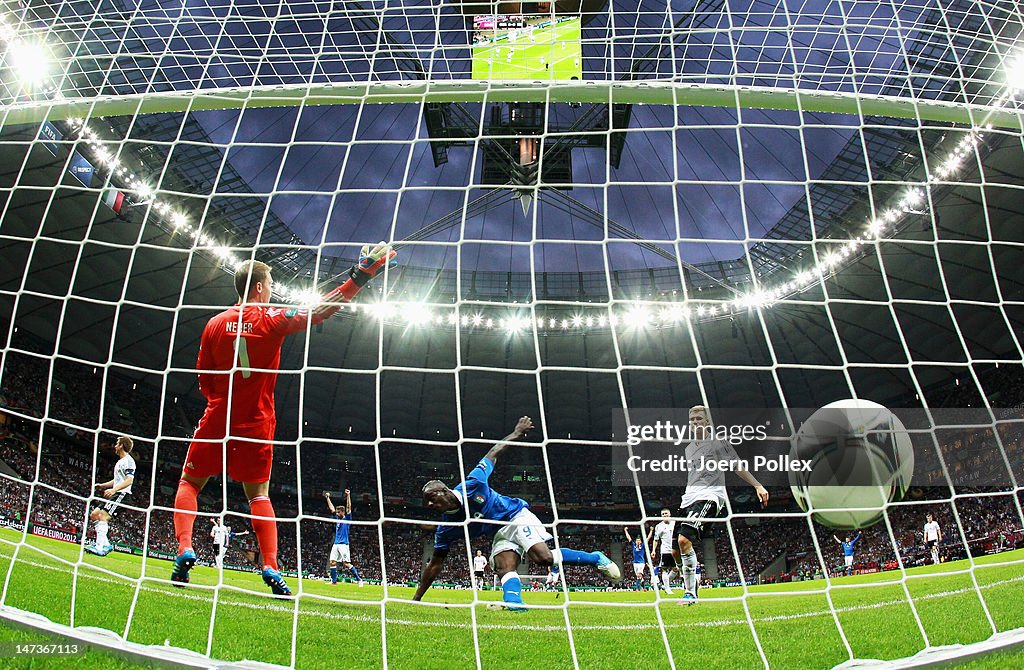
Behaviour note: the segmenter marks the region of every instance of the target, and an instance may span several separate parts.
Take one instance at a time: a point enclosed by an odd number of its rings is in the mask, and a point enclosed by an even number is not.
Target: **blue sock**
[[[522,586],[521,581],[515,572],[505,574],[502,578],[503,601],[507,603],[522,604],[521,591]]]
[[[332,584],[333,583],[337,583],[337,577],[338,573],[337,568],[332,568],[329,569],[329,571]]]
[[[597,566],[600,556],[598,552],[586,552],[563,548],[552,552],[556,563],[572,564]]]
[[[361,581],[361,579],[358,571],[354,565],[352,565],[350,569],[351,574],[353,575],[355,579]]]

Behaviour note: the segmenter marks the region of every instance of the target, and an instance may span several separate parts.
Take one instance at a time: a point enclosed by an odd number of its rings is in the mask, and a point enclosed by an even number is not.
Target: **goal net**
[[[905,667],[1019,644],[1024,633],[1018,594],[1024,577],[1024,352],[1019,338],[1024,317],[1024,145],[1019,102],[1024,85],[1024,4],[965,0],[714,0],[504,3],[409,0],[343,2],[22,2],[0,6],[0,616],[72,640],[191,667],[246,660],[288,667],[521,667],[828,667],[877,661]],[[218,476],[199,495],[191,584],[179,589],[169,579],[179,548],[173,519],[178,482],[205,399],[196,379],[203,326],[238,300],[232,275],[240,262],[259,259],[273,268],[273,302],[289,319],[347,278],[363,244],[394,243],[398,259],[333,318],[285,338],[277,378],[275,452],[269,490],[279,535],[278,561],[295,597],[274,599],[258,575],[266,560],[242,486]],[[737,452],[785,459],[803,417],[832,402],[853,398],[875,401],[901,418],[913,444],[913,472],[866,515],[843,494],[809,510],[786,468],[748,468],[768,498],[735,472],[725,473],[726,505],[687,536],[700,563],[696,606],[684,606],[681,574],[652,542],[664,508],[678,531],[687,518],[679,503],[693,473],[631,471],[628,458],[646,454],[622,428],[703,404],[713,421],[736,411],[759,419],[767,434]],[[426,481],[458,485],[524,415],[536,428],[503,452],[489,481],[495,491],[527,501],[560,549],[606,553],[625,575],[614,583],[590,567],[564,564],[556,588],[543,589],[544,561],[521,561],[525,614],[500,609],[503,592],[492,561],[477,580],[476,554],[489,559],[493,543],[467,523],[422,603],[412,598],[433,549],[436,517],[421,500]],[[130,494],[113,445],[122,434],[134,442]],[[353,518],[340,527],[324,496],[343,512],[349,490]],[[665,457],[683,455],[688,442],[671,440]]]

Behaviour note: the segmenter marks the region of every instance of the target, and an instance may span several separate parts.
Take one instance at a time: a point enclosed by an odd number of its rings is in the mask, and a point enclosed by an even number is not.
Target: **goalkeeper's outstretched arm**
[[[394,257],[396,253],[389,244],[382,241],[371,249],[369,245],[364,245],[361,250],[359,261],[348,271],[349,279],[322,298],[322,304],[316,309],[332,309],[331,305],[348,302],[353,299],[358,292],[386,266],[391,267],[395,265]]]
[[[512,433],[503,438],[502,442],[496,445],[486,454],[486,458],[496,465],[498,458],[510,444],[513,441],[518,439],[526,434],[533,428],[532,420],[527,416],[523,416],[518,421]]]
[[[413,598],[414,601],[420,601],[425,593],[430,587],[441,571],[444,562],[449,552],[448,549],[435,548],[429,562],[424,566],[416,592]]]

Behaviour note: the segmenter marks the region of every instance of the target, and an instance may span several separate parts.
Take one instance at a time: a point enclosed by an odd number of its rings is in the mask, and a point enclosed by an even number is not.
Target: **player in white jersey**
[[[552,566],[549,566],[547,574],[545,578],[545,590],[559,590],[559,579],[560,569],[557,564]]]
[[[230,542],[233,538],[248,535],[248,531],[237,533],[232,531],[223,518],[218,521],[217,519],[210,519],[213,525],[210,534],[215,546],[216,554],[216,564],[218,568],[223,567],[223,560],[226,554]]]
[[[481,589],[484,587],[484,571],[488,564],[488,557],[484,556],[481,550],[477,550],[473,560],[474,576],[476,584],[476,588]]]
[[[670,584],[676,565],[675,554],[676,550],[675,533],[675,521],[671,519],[671,509],[663,508],[660,512],[662,519],[655,527],[653,531],[653,537],[652,554],[659,556],[659,560],[661,584],[668,595],[673,594]]]
[[[688,472],[687,486],[680,503],[680,514],[682,518],[677,525],[680,566],[679,570],[683,578],[684,592],[682,604],[692,605],[697,599],[697,560],[693,544],[700,539],[704,521],[721,515],[727,506],[727,497],[724,472],[720,469],[695,469]],[[725,441],[714,439],[697,439],[686,446],[685,457],[692,468],[698,468],[701,463],[712,460],[739,460],[732,446]],[[713,434],[707,408],[700,404],[689,409],[689,421],[691,433],[697,436]],[[767,505],[769,494],[751,473],[745,470],[735,470],[736,474],[754,488],[762,507]]]
[[[136,463],[130,454],[133,448],[133,441],[128,436],[119,436],[112,447],[119,459],[115,465],[113,479],[96,485],[97,489],[103,491],[103,496],[109,500],[101,507],[94,508],[90,513],[90,519],[94,521],[96,536],[94,544],[85,547],[86,551],[101,556],[107,555],[113,547],[108,538],[109,522],[125,497],[131,493],[135,477]]]
[[[927,521],[924,527],[924,537],[925,543],[930,552],[933,564],[939,564],[940,560],[939,551],[939,545],[942,540],[942,532],[940,526],[934,519],[933,514],[927,513]]]

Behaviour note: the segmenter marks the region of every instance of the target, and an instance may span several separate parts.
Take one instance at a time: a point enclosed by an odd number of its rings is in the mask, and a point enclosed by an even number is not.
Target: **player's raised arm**
[[[529,416],[523,416],[518,421],[513,431],[503,439],[500,443],[496,445],[486,454],[485,458],[496,464],[498,459],[511,442],[520,438],[533,429],[533,423]]]
[[[350,515],[352,511],[351,496],[349,489],[345,489],[344,493],[345,495],[345,516]]]
[[[348,271],[349,279],[344,283],[323,297],[322,303],[312,311],[315,317],[319,311],[333,313],[337,311],[337,304],[346,303],[353,299],[357,293],[387,265],[391,268],[397,263],[393,260],[396,254],[389,244],[382,241],[371,249],[369,245],[364,245],[361,250],[359,261]]]
[[[414,601],[420,601],[425,593],[430,587],[441,571],[444,562],[449,552],[448,548],[439,548],[435,547],[432,556],[428,563],[424,566],[416,592],[413,598]]]
[[[329,491],[324,491],[323,495],[327,503],[327,505],[331,514],[336,514],[336,508],[333,503],[331,499]]]
[[[842,544],[842,542],[834,533],[833,537],[836,542],[840,544]]]
[[[624,528],[624,532],[628,543],[632,543],[632,538],[629,531],[628,526]]]

